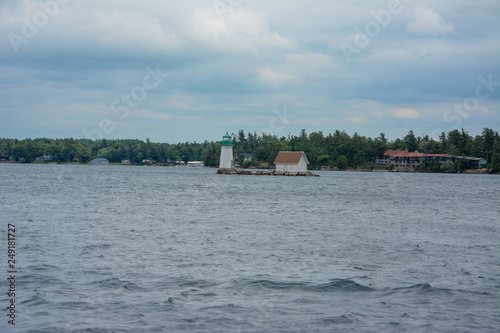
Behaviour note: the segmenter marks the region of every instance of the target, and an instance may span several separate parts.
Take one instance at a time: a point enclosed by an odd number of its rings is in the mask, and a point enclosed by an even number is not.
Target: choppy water
[[[0,164],[0,197],[2,274],[7,278],[7,223],[15,224],[17,237],[17,315],[15,328],[7,323],[8,281],[2,277],[0,332],[305,332],[357,332],[500,331],[500,255],[499,229],[500,215],[500,176],[468,175],[320,172],[321,177],[226,176],[215,174],[215,169],[147,167]]]

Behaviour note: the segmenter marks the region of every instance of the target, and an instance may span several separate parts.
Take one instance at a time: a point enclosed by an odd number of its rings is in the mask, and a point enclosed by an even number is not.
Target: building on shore
[[[45,154],[42,156],[40,156],[35,159],[35,162],[59,162],[63,161],[62,158],[62,156],[58,154],[52,155],[45,155]]]
[[[410,169],[426,161],[434,161],[443,162],[449,160],[454,161],[459,160],[463,160],[467,169],[477,169],[486,167],[486,159],[474,157],[456,156],[445,154],[424,154],[417,151],[413,152],[408,152],[408,149],[404,150],[388,150],[378,157],[376,165],[381,166],[387,166],[391,165],[394,167],[404,169]]]
[[[109,160],[108,160],[104,158],[97,158],[95,159],[91,161],[90,160],[90,165],[107,165],[109,164]]]
[[[459,160],[464,160],[466,163],[466,168],[469,169],[478,169],[485,168],[487,164],[487,163],[486,159],[482,158],[474,157],[458,156],[454,157]]]
[[[188,161],[187,164],[188,167],[202,167],[204,166],[204,162],[202,161]]]
[[[307,166],[309,163],[305,154],[303,151],[280,151],[273,163],[276,165],[276,172],[307,172]]]

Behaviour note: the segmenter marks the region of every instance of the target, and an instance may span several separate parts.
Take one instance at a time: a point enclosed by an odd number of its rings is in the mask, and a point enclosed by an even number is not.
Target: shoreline
[[[467,169],[460,172],[449,173],[425,171],[406,170],[396,169],[392,170],[376,169],[347,169],[341,170],[337,169],[315,170],[317,169],[307,171],[307,175],[303,173],[295,173],[285,174],[277,172],[267,169],[261,170],[263,169],[235,169],[236,173],[232,172],[226,172],[222,174],[262,175],[273,175],[296,176],[320,176],[311,172],[311,171],[332,172],[377,172],[384,173],[382,172],[395,173],[411,173],[434,174],[456,174],[479,175],[500,175],[500,173],[489,173],[487,169]],[[0,164],[19,164],[42,165],[85,165],[89,166],[92,164],[86,163],[76,163],[66,162],[62,163],[52,162],[41,162],[23,163],[8,161],[0,161]],[[206,168],[215,169],[216,167],[207,166],[201,167],[178,166],[174,165],[142,164],[126,165],[119,163],[109,163],[108,166],[141,166],[164,167],[187,168],[195,169],[200,168]]]

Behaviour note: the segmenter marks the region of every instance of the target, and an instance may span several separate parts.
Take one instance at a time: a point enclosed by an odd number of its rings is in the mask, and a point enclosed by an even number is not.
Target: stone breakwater
[[[278,176],[307,176],[320,177],[318,176],[320,175],[309,172],[284,172],[256,170],[246,170],[226,169],[218,169],[216,174],[235,175],[255,175]]]

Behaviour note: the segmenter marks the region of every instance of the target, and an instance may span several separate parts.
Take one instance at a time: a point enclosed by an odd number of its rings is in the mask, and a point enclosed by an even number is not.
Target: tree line
[[[407,149],[411,152],[416,151],[423,153],[443,153],[458,156],[484,157],[488,163],[488,168],[500,170],[500,140],[499,133],[489,128],[484,128],[481,135],[471,136],[463,129],[442,133],[436,141],[428,136],[416,136],[411,130],[402,139],[388,140],[383,132],[376,139],[356,134],[351,135],[339,130],[326,135],[321,132],[306,133],[304,129],[297,135],[279,136],[263,133],[245,133],[242,129],[233,135],[235,163],[245,167],[271,165],[279,151],[304,151],[313,170],[324,166],[342,168],[368,168],[373,167],[378,156],[388,149]],[[123,160],[128,160],[134,164],[141,164],[146,158],[161,163],[172,163],[176,161],[202,161],[208,166],[218,166],[220,153],[220,145],[218,141],[190,142],[173,144],[165,143],[154,143],[149,140],[126,139],[114,140],[103,139],[98,140],[65,138],[61,139],[38,138],[21,140],[2,138],[0,142],[0,157],[12,157],[15,161],[29,163],[35,161],[37,157],[44,155],[52,155],[56,161],[88,163],[92,159],[99,157],[106,158],[112,163],[119,163]]]

